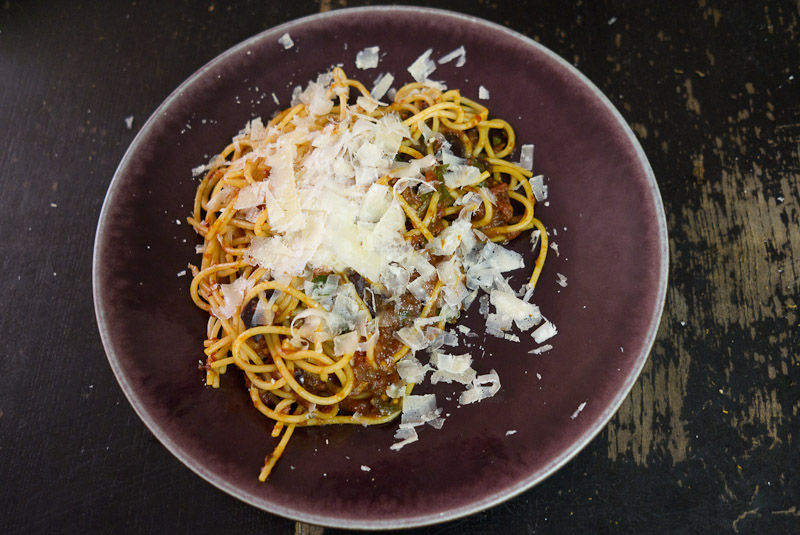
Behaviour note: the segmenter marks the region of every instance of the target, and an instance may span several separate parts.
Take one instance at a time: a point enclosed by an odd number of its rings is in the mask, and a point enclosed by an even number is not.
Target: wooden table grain
[[[608,427],[566,466],[535,488],[495,508],[458,521],[413,531],[417,533],[800,533],[800,355],[798,278],[800,265],[800,3],[705,0],[673,2],[615,0],[527,1],[454,0],[410,3],[452,9],[494,21],[536,39],[584,72],[616,104],[639,138],[656,174],[667,216],[671,262],[666,308],[655,345],[639,380]],[[347,532],[297,523],[254,509],[211,487],[174,459],[143,425],[125,399],[107,364],[95,323],[91,292],[91,254],[98,213],[113,172],[139,127],[169,93],[209,59],[259,31],[307,14],[350,6],[388,3],[338,0],[265,2],[249,0],[78,2],[4,0],[0,6],[0,152],[2,262],[0,331],[6,341],[0,354],[0,533],[254,533],[339,534]]]

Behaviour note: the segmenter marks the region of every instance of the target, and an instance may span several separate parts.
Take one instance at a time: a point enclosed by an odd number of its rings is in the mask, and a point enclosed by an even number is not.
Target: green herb
[[[443,181],[444,179],[444,174],[447,170],[449,168],[449,164],[442,164],[444,165],[436,166],[434,169],[434,173],[436,177],[438,180]]]
[[[467,164],[471,166],[476,167],[482,172],[486,171],[486,167],[484,163],[481,159],[474,157],[470,156],[467,160]]]
[[[453,197],[450,195],[449,191],[446,186],[442,183],[439,188],[440,197],[438,203],[439,205],[443,206],[447,206],[451,205],[454,201]]]

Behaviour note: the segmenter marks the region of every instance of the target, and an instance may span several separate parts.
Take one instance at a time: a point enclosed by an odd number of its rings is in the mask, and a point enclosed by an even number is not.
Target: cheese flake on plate
[[[456,61],[455,67],[461,67],[465,64],[466,60],[466,51],[463,45],[462,45],[439,59],[437,63],[442,64],[448,63],[453,60],[457,60]]]
[[[459,404],[464,405],[474,403],[493,396],[500,390],[500,380],[498,374],[494,369],[488,374],[482,375],[475,378],[464,392],[459,396]]]
[[[520,166],[529,171],[533,170],[534,145],[530,144],[523,144],[520,148]]]
[[[556,326],[549,321],[545,320],[545,322],[532,333],[532,336],[536,342],[540,344],[545,341],[549,339],[557,334]]]
[[[370,93],[375,100],[379,100],[383,98],[391,87],[394,81],[394,76],[390,73],[384,73],[378,77],[375,81],[372,89]]]
[[[417,82],[422,83],[435,71],[436,67],[435,63],[430,58],[433,49],[429,48],[414,61],[407,69],[408,71]]]
[[[379,62],[379,45],[365,48],[357,53],[355,63],[357,68],[364,70],[377,67]]]
[[[294,43],[289,33],[284,33],[278,40],[279,44],[281,44],[284,48],[285,49],[289,49],[293,47]]]

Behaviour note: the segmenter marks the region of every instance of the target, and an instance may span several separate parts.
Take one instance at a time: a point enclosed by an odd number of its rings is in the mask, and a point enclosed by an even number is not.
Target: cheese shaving
[[[532,336],[537,343],[540,344],[545,341],[549,339],[557,334],[557,330],[555,325],[548,321],[546,321],[532,333]]]
[[[539,203],[547,199],[548,191],[548,186],[544,185],[543,180],[543,175],[538,175],[531,178],[529,182],[535,198]],[[531,166],[532,164],[532,153],[531,155]]]
[[[435,71],[436,67],[435,63],[430,58],[433,49],[431,47],[422,54],[409,66],[407,70],[416,81],[420,83],[425,82],[431,74]]]
[[[377,68],[379,61],[379,46],[374,46],[372,47],[368,47],[358,52],[355,61],[356,67],[360,69],[366,69]]]
[[[455,59],[456,60],[455,67],[461,67],[465,64],[466,60],[466,51],[464,47],[465,46],[461,46],[447,54],[439,59],[438,62],[440,64],[445,64]]]
[[[533,170],[534,145],[530,144],[523,144],[520,148],[520,160],[519,165],[523,168],[529,171]]]
[[[285,49],[289,49],[293,47],[294,43],[289,33],[284,33],[278,40],[279,44],[281,44],[284,48]]]
[[[462,405],[478,402],[493,396],[500,390],[500,380],[498,374],[494,369],[488,374],[482,375],[475,378],[470,384],[467,390],[462,393],[459,398],[459,403]]]
[[[371,96],[376,100],[381,100],[385,96],[387,92],[391,87],[394,81],[394,76],[390,73],[384,73],[377,78],[374,83],[373,87],[371,91]]]

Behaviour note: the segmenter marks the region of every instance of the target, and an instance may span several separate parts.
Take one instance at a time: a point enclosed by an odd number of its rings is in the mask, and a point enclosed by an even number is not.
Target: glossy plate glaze
[[[160,441],[189,468],[222,490],[268,512],[316,524],[353,528],[392,528],[426,525],[475,513],[525,491],[566,463],[603,428],[635,382],[653,343],[665,297],[668,254],[665,220],[657,186],[644,154],[622,117],[589,81],[568,64],[532,40],[491,23],[444,11],[390,7],[340,10],[295,21],[257,35],[211,61],[175,91],[151,117],[131,145],[110,185],[97,230],[94,261],[94,292],[98,324],[111,366],[132,406]],[[187,263],[198,261],[194,249],[199,240],[186,223],[197,183],[190,171],[213,156],[254,116],[270,117],[280,107],[288,107],[293,86],[303,85],[336,63],[370,87],[379,73],[392,72],[398,86],[412,80],[405,68],[430,47],[435,60],[464,45],[466,64],[441,63],[430,77],[477,99],[479,85],[488,88],[490,115],[507,119],[516,129],[519,143],[535,143],[535,172],[544,174],[550,189],[550,205],[536,207],[560,252],[551,251],[534,300],[559,330],[551,351],[538,356],[527,354],[536,345],[527,333],[519,343],[484,336],[476,304],[462,320],[482,336],[469,339],[479,374],[497,369],[503,388],[494,398],[457,409],[457,388],[440,384],[433,390],[448,417],[443,429],[422,428],[419,442],[391,452],[395,426],[298,429],[268,483],[258,483],[257,475],[264,458],[274,447],[270,423],[251,406],[238,373],[228,373],[219,392],[205,387],[199,369],[206,318],[190,301]],[[357,51],[377,44],[382,58],[377,69],[362,71],[354,67]],[[522,236],[511,247],[531,257],[529,240]],[[287,50],[278,41],[287,32],[295,44]],[[528,274],[519,272],[511,282],[518,288]],[[556,285],[558,272],[567,277],[567,287]]]

